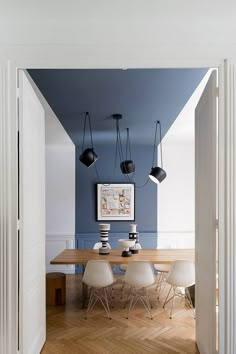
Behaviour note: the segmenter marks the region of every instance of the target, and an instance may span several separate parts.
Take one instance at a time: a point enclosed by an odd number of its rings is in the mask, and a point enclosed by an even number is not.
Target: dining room
[[[139,146],[137,140],[132,143],[132,135],[130,134],[132,153],[132,158],[135,162],[136,169],[132,176],[132,181],[127,173],[121,173],[116,158],[117,143],[119,135],[117,127],[117,123],[112,115],[104,121],[112,127],[113,133],[113,137],[110,145],[104,146],[98,144],[93,148],[100,157],[94,166],[89,169],[81,162],[81,157],[83,150],[81,152],[81,145],[77,145],[75,151],[76,160],[75,167],[75,185],[74,196],[71,186],[72,178],[65,182],[66,176],[65,171],[61,171],[62,160],[58,159],[58,170],[55,169],[55,164],[50,164],[50,158],[48,161],[49,171],[46,170],[46,183],[47,181],[47,174],[50,170],[50,183],[47,188],[57,194],[57,198],[53,205],[52,200],[49,205],[54,210],[54,220],[48,221],[52,224],[58,224],[64,220],[68,214],[66,210],[64,217],[58,219],[58,215],[55,211],[58,207],[60,201],[58,197],[59,193],[65,191],[65,185],[70,185],[70,193],[71,199],[69,205],[67,200],[66,206],[70,205],[75,202],[75,237],[71,240],[66,233],[60,235],[61,229],[58,233],[49,233],[48,236],[46,251],[50,251],[50,256],[47,255],[47,271],[49,272],[58,270],[67,273],[66,280],[66,305],[47,309],[47,317],[48,321],[47,330],[51,327],[49,324],[53,322],[54,333],[57,339],[56,329],[56,325],[53,319],[60,313],[63,319],[68,318],[66,310],[70,303],[70,298],[72,303],[79,307],[79,315],[84,319],[84,309],[81,309],[81,305],[84,301],[82,276],[84,269],[84,265],[88,262],[87,258],[84,264],[80,259],[62,262],[53,261],[54,256],[60,253],[63,248],[73,248],[87,252],[88,249],[92,249],[94,244],[103,240],[99,231],[99,225],[105,223],[109,223],[111,227],[108,234],[108,239],[111,246],[111,253],[118,252],[116,256],[121,254],[122,250],[119,244],[119,240],[128,238],[131,224],[137,223],[137,232],[139,239],[139,243],[143,248],[139,251],[138,258],[143,253],[145,258],[138,259],[144,261],[147,257],[145,250],[155,250],[159,247],[169,249],[169,253],[174,248],[181,250],[180,245],[187,245],[182,248],[194,248],[194,239],[189,237],[187,242],[185,243],[184,237],[188,238],[190,231],[194,234],[194,228],[189,229],[189,224],[186,229],[180,227],[178,230],[163,229],[159,240],[158,237],[160,226],[158,220],[159,212],[163,206],[158,199],[160,189],[165,182],[168,183],[168,165],[165,164],[165,150],[163,149],[164,167],[167,172],[167,177],[157,190],[157,185],[147,178],[143,181],[144,171],[147,176],[152,166],[150,162],[152,158],[157,159],[158,154],[162,154],[162,151],[157,151],[163,141],[159,127],[156,122],[152,122],[152,130],[159,133],[159,141],[155,141],[157,135],[153,136],[149,145],[144,144]],[[116,194],[120,199],[121,192],[116,193],[113,181],[119,184],[118,189],[122,184],[122,191],[125,191],[121,198],[126,198],[126,213],[123,212],[124,204],[120,202],[122,211],[112,211],[112,216],[107,215],[107,207],[101,207],[105,192],[101,190],[99,195],[98,188],[100,187],[113,188],[113,192],[109,191],[109,201],[113,206],[116,200]],[[115,301],[117,312],[123,307],[120,294],[124,272],[120,271],[119,265],[135,258],[135,254],[131,257],[123,258],[109,261],[114,268],[115,277],[118,279],[114,287]],[[156,310],[165,313],[168,326],[177,328],[179,324],[173,321],[179,317],[175,314],[172,319],[169,318],[169,305],[163,310],[164,296],[168,287],[165,286],[161,295],[157,301],[158,291],[157,283],[153,287],[153,296],[157,305]],[[187,315],[191,330],[187,336],[191,340],[186,345],[186,352],[191,352],[187,350],[196,350],[194,337],[195,329],[195,321],[193,317],[191,309],[179,302],[180,310],[179,315],[183,310]],[[85,124],[86,118],[84,113],[78,123],[81,129],[80,142],[87,138],[83,133],[85,130]],[[180,205],[185,207],[188,212],[193,214],[194,204],[193,200],[191,207],[184,203],[184,187],[181,194],[183,202]],[[168,348],[168,344],[160,344],[160,348],[165,352],[177,351],[172,348]],[[135,191],[131,197],[127,196],[127,189],[131,185],[135,185]],[[138,308],[138,314],[142,313],[145,320],[149,319],[142,307]],[[55,337],[51,337],[44,349],[46,349],[48,344],[50,350],[50,340],[55,345]],[[155,270],[156,282],[160,277],[161,271]],[[158,256],[154,254],[154,259],[149,260],[153,264],[159,260]],[[64,346],[68,338],[63,336],[61,345]],[[171,128],[176,128],[175,124],[182,119],[177,119],[174,124],[172,123]],[[164,263],[172,263],[173,258],[168,258]],[[181,254],[176,259],[185,259],[186,256]],[[184,332],[185,324],[183,324],[182,330],[185,336],[188,331]],[[98,250],[93,252],[93,259],[98,252]],[[91,352],[100,352],[95,347]],[[65,184],[59,179],[64,175],[64,180]],[[135,350],[132,343],[130,351]],[[76,351],[74,345],[70,352]],[[73,218],[70,218],[70,226],[73,222]],[[98,307],[100,315],[103,309]],[[178,158],[183,160],[183,153]],[[112,203],[110,197],[112,192],[113,198]],[[105,315],[102,313],[102,318],[107,319]],[[94,323],[99,323],[100,320],[96,319]],[[173,218],[169,218],[169,226]],[[102,132],[103,137],[98,138],[102,140],[105,136]],[[156,342],[153,346],[153,351],[157,344]],[[61,193],[62,201],[65,196]],[[185,181],[189,181],[188,174]],[[191,199],[188,192],[187,199]],[[62,202],[62,209],[66,209]],[[64,235],[66,240],[61,241]],[[189,221],[190,218],[186,217],[185,220]],[[123,116],[122,123],[126,120]],[[113,162],[113,166],[108,162],[109,161]],[[179,241],[179,247],[177,247],[177,241]],[[184,344],[180,342],[180,348]],[[69,353],[69,347],[65,348]],[[90,129],[91,137],[93,132]],[[194,194],[194,187],[191,192]],[[191,254],[191,260],[193,258],[193,254]],[[153,137],[154,139],[154,149],[153,146]],[[193,175],[192,170],[189,174]],[[61,217],[64,213],[61,211]],[[59,187],[60,183],[63,188]],[[153,319],[157,316],[154,314]],[[64,307],[64,311],[60,312]],[[71,312],[75,311],[75,307]],[[175,332],[175,336],[179,337]],[[122,130],[125,130],[123,125]],[[52,316],[50,320],[50,313]]]

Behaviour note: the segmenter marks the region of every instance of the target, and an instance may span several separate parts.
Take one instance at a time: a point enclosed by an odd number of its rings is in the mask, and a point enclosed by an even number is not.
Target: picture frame
[[[134,183],[97,183],[97,204],[96,202],[97,209],[97,221],[135,221],[135,187]]]

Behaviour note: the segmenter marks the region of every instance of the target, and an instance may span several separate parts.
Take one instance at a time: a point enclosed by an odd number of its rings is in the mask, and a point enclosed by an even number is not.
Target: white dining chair
[[[135,306],[138,300],[140,300],[149,314],[152,320],[153,318],[151,310],[151,306],[147,290],[148,286],[149,287],[155,283],[155,278],[153,268],[150,262],[146,261],[132,261],[128,264],[124,278],[124,283],[130,286],[129,299],[128,307],[127,318],[128,319],[130,313]]]
[[[185,288],[185,296],[187,297],[188,301],[192,308],[193,308],[191,297],[188,288],[189,287],[195,284],[195,266],[194,262],[186,260],[177,260],[173,262],[173,263],[166,279],[166,283],[170,284],[171,286],[164,303],[163,305],[163,309],[167,303],[171,301],[172,301],[171,305],[170,318],[171,320],[172,316],[175,296],[182,296],[181,293],[177,292],[178,288]],[[173,292],[172,296],[170,296],[171,290],[173,290]]]
[[[109,305],[110,289],[114,282],[114,278],[112,270],[110,265],[108,261],[102,260],[90,260],[87,264],[85,270],[82,280],[87,286],[91,288],[88,303],[86,314],[86,319],[88,314],[93,308],[97,301],[100,301],[105,310],[107,315],[111,320],[111,314]]]
[[[119,267],[120,271],[124,272],[125,273],[127,269],[128,264],[120,264]],[[125,285],[124,278],[122,279],[121,294],[121,300],[123,297],[123,293]],[[136,245],[136,249],[141,250],[142,248],[143,247],[139,244],[141,243],[137,243]]]

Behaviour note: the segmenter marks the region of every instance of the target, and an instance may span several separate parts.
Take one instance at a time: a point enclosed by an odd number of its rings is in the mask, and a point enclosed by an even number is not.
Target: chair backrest
[[[102,247],[102,242],[98,242],[94,244],[93,249],[98,249]],[[111,248],[111,247],[109,243],[107,243],[107,246],[110,250]]]
[[[170,270],[167,277],[166,282],[174,286],[183,287],[188,287],[194,284],[195,284],[195,266],[194,262],[186,260],[177,260],[175,261],[174,261]]]
[[[124,276],[124,281],[128,284],[135,287],[145,287],[151,285],[155,283],[155,279],[154,275],[153,268],[150,262],[146,261],[130,261],[132,262],[128,263],[126,272]]]
[[[83,282],[89,286],[98,288],[105,287],[110,285],[114,283],[114,278],[112,270],[110,265],[108,261],[102,260],[89,260],[87,264],[85,270],[82,280]]]
[[[142,249],[142,245],[141,247],[140,243],[135,243],[134,248],[139,250]]]

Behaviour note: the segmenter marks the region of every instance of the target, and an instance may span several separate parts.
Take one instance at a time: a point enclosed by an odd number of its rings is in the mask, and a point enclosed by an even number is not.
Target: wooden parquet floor
[[[107,318],[104,310],[100,304],[96,304],[93,310],[88,316],[87,321],[84,317],[84,311],[81,307],[81,275],[67,275],[67,302],[65,306],[60,306],[47,308],[47,340],[40,354],[108,354],[112,353],[127,354],[131,353],[136,354],[146,353],[171,354],[181,353],[182,354],[199,353],[195,343],[195,321],[192,315],[192,310],[187,307],[181,299],[175,300],[175,309],[173,318],[169,320],[169,315],[170,305],[168,304],[165,309],[161,308],[164,300],[167,289],[163,291],[159,301],[158,301],[154,287],[150,290],[152,305],[153,319],[152,321],[141,303],[137,303],[136,307],[127,320],[126,317],[126,309],[124,309],[123,302],[120,298],[120,290],[121,284],[119,279],[114,291],[115,297],[114,308],[111,309],[112,313],[112,319]]]

